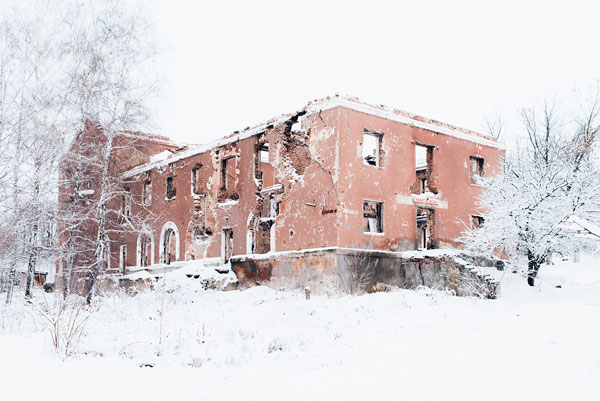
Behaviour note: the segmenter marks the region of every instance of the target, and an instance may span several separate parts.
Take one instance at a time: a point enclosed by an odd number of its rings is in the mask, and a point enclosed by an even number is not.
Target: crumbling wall
[[[240,288],[245,288],[256,285],[266,285],[275,289],[301,289],[307,287],[315,294],[327,294],[343,292],[343,287],[340,277],[342,270],[348,268],[348,255],[365,254],[373,261],[373,273],[371,282],[366,284],[364,291],[379,284],[407,289],[415,289],[422,286],[434,289],[452,291],[459,296],[475,296],[487,298],[495,298],[499,289],[498,283],[480,275],[465,265],[464,260],[470,257],[462,255],[416,256],[404,257],[399,253],[371,250],[332,247],[294,252],[284,252],[267,255],[247,255],[231,258],[232,268],[237,275]],[[491,269],[497,269],[494,261],[481,257],[477,260],[481,266],[487,266]]]

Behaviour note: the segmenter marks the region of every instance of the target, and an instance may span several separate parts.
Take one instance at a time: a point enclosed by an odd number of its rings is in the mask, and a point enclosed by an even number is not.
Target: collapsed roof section
[[[478,132],[448,124],[414,114],[380,105],[373,105],[365,103],[354,97],[336,95],[311,101],[303,108],[293,113],[284,114],[252,127],[248,127],[241,131],[236,131],[232,134],[205,144],[185,146],[181,147],[169,157],[161,157],[122,173],[124,178],[129,178],[152,169],[166,165],[210,150],[224,145],[257,135],[274,126],[285,122],[296,116],[309,115],[338,107],[342,107],[426,130],[503,150],[505,149],[504,144],[489,136]],[[158,137],[167,141],[167,137]]]

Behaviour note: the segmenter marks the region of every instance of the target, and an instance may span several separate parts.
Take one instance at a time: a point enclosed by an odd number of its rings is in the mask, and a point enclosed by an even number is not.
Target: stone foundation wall
[[[233,257],[231,261],[232,270],[237,274],[239,288],[245,288],[255,285],[266,285],[275,289],[300,289],[309,287],[314,294],[326,294],[345,291],[340,274],[358,263],[372,266],[373,271],[362,287],[363,292],[379,284],[408,289],[414,289],[420,286],[443,290],[449,290],[460,296],[478,296],[486,298],[496,298],[499,284],[479,274],[468,266],[476,259],[461,255],[455,254],[429,256],[425,251],[423,255],[406,257],[400,253],[372,250],[337,248],[333,247],[321,249],[292,252],[273,253],[265,255],[245,255]],[[496,268],[495,262],[480,257],[477,261],[479,266],[487,266],[491,269]]]

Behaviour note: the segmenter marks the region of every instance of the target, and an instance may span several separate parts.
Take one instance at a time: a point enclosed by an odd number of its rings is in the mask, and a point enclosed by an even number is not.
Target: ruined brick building
[[[336,96],[314,101],[298,112],[282,116],[205,145],[179,146],[166,138],[125,132],[120,139],[125,142],[135,140],[136,153],[114,154],[111,172],[121,178],[124,195],[110,205],[120,216],[113,224],[125,225],[136,216],[153,216],[151,227],[144,232],[118,232],[110,234],[110,267],[121,269],[171,263],[184,260],[205,259],[238,266],[236,273],[258,279],[264,274],[290,282],[307,275],[322,274],[336,259],[323,254],[327,249],[362,248],[396,252],[426,248],[456,247],[458,238],[465,227],[483,223],[474,201],[479,193],[478,177],[495,174],[504,154],[503,145],[488,136],[397,110],[365,104],[353,98]],[[96,128],[87,126],[77,142],[93,141]]]

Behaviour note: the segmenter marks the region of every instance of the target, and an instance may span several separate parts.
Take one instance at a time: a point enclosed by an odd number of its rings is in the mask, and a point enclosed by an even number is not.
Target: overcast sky
[[[156,132],[184,142],[202,143],[304,106],[310,100],[337,93],[355,96],[369,103],[382,104],[472,129],[484,130],[484,116],[501,112],[510,130],[516,130],[517,109],[546,96],[571,97],[574,88],[590,86],[600,78],[599,23],[600,2],[594,1],[446,1],[306,0],[302,1],[196,0],[149,0],[148,14],[157,28],[157,36],[164,50],[159,68],[165,79],[164,88],[155,107]],[[20,2],[12,0],[0,0],[0,8]]]
[[[301,107],[310,100],[334,93],[348,94],[369,102],[390,106],[473,129],[482,129],[484,115],[500,111],[509,121],[519,107],[549,94],[568,92],[576,85],[588,85],[600,76],[600,52],[598,48],[598,2],[556,1],[501,1],[493,3],[481,1],[293,1],[156,1],[152,3],[151,12],[166,50],[164,72],[166,84],[157,112],[158,131],[178,140],[200,143]]]

